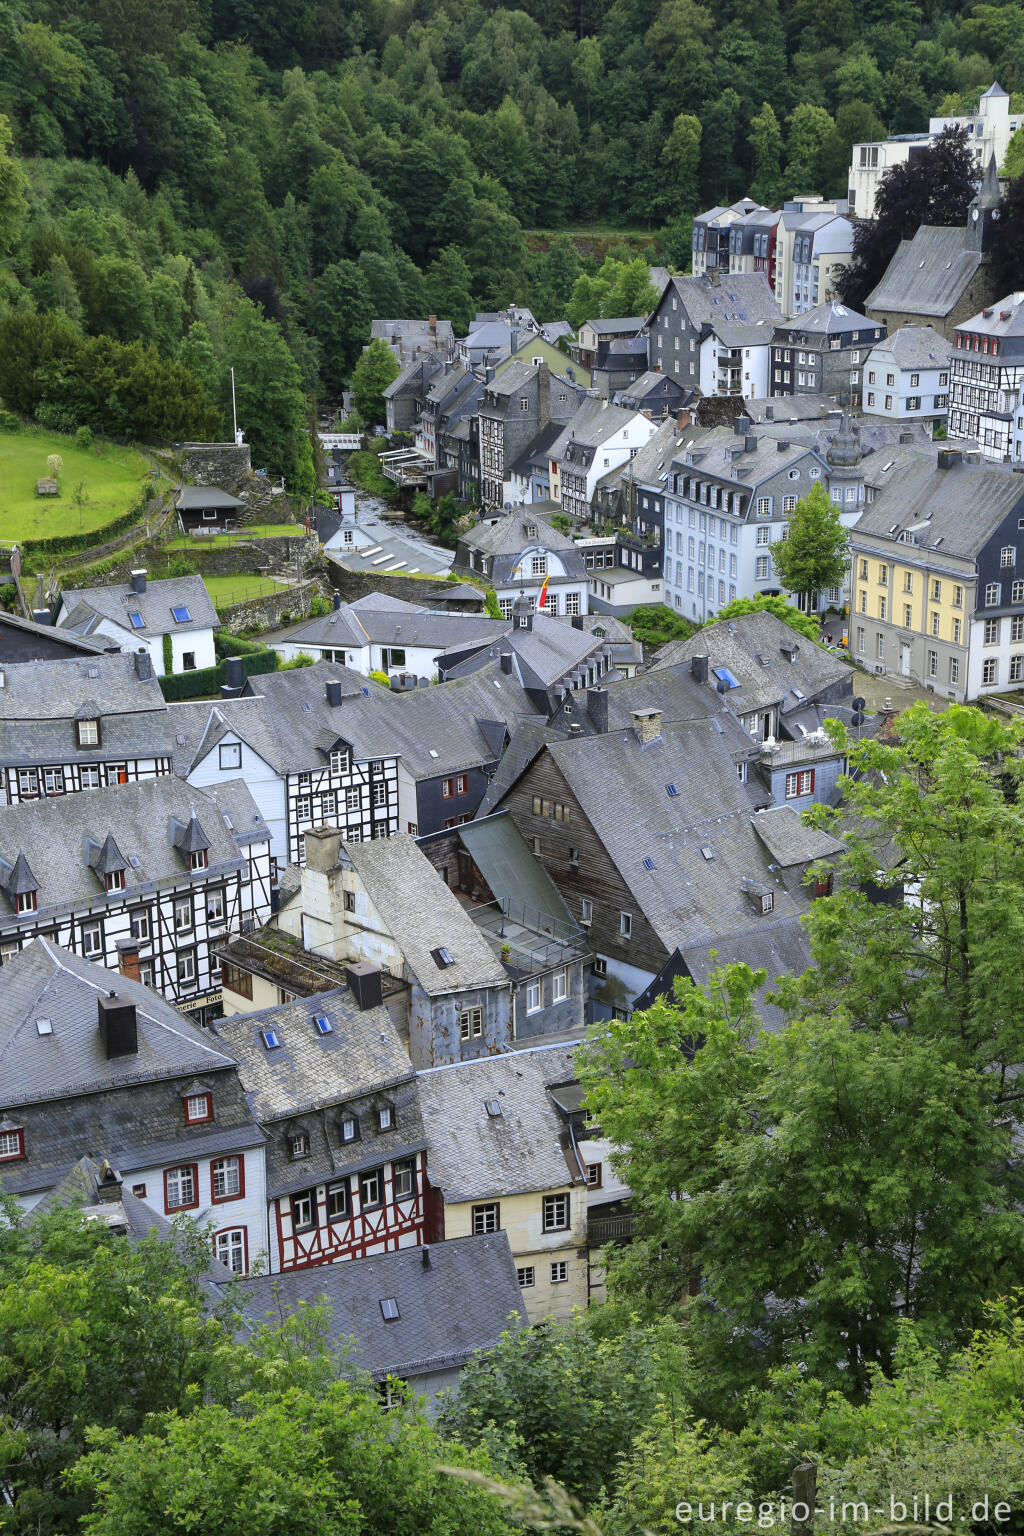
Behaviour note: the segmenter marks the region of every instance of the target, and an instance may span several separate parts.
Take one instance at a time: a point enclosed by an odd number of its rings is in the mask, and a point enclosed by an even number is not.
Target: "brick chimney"
[[[132,570],[130,574],[131,586],[134,592],[138,595],[144,595],[146,591],[147,579],[147,571],[144,567],[139,569]]]
[[[118,967],[120,975],[137,982],[141,982],[139,947],[138,941],[131,938],[120,940],[117,945],[118,955]]]

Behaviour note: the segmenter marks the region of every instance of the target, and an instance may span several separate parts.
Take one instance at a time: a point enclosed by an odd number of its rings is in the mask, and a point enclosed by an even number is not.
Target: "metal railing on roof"
[[[299,993],[310,994],[346,985],[345,965],[325,960],[302,951],[309,959],[299,959],[295,954],[261,942],[249,935],[226,935],[215,947],[217,953],[230,963],[250,964]],[[405,987],[405,981],[382,968],[382,988],[385,996]]]

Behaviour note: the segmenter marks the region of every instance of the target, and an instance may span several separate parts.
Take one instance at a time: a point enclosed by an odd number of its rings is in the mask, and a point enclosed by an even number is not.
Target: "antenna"
[[[231,384],[232,406],[234,440],[237,446],[239,442],[239,436],[237,424],[237,420],[235,390],[235,372],[233,366],[230,368]]]

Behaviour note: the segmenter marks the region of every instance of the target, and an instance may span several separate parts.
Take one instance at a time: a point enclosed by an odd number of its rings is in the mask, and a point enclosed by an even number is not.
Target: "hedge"
[[[125,513],[100,529],[55,538],[39,539],[25,539],[19,546],[24,557],[39,555],[53,559],[87,550],[118,536],[143,520],[148,507],[149,495],[143,494],[138,502]]]
[[[215,649],[218,656],[247,656],[261,654],[267,649],[262,643],[223,633],[218,633],[215,637]]]
[[[195,670],[179,674],[165,675],[158,679],[166,702],[191,700],[217,694],[226,679],[226,658],[215,667]],[[255,654],[241,656],[243,680],[252,675],[264,674],[276,671],[281,663],[277,652],[264,647]]]

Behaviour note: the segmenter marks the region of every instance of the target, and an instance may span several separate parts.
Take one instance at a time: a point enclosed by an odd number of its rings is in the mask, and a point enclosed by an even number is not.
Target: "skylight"
[[[649,857],[645,857],[643,860],[643,866],[648,872],[653,871],[655,867],[653,859]]]
[[[454,963],[454,959],[450,951],[447,947],[440,947],[431,950],[431,955],[434,960],[437,967],[442,969],[452,965]]]
[[[36,1025],[38,1036],[47,1036],[53,1034],[53,1028],[52,1021],[48,1018],[36,1018]]]
[[[739,682],[729,668],[725,667],[714,668],[714,673],[718,680],[725,683],[729,689],[739,687]]]
[[[489,1117],[494,1118],[498,1118],[502,1117],[502,1109],[499,1101],[493,1099],[485,1101],[485,1108]]]
[[[186,623],[191,622],[191,616],[188,607],[185,606],[171,607],[172,618],[178,623]]]
[[[666,787],[667,794],[671,797],[676,797],[678,794],[678,790],[675,784],[669,783]]]
[[[387,1321],[398,1320],[400,1317],[399,1307],[396,1298],[382,1298],[379,1303],[383,1319]]]
[[[307,701],[303,701],[301,707],[303,711],[307,712],[311,712],[311,704]]]
[[[328,1018],[323,1015],[316,1015],[314,1018],[314,1024],[319,1034],[323,1036],[333,1032],[333,1028]]]
[[[269,1028],[261,1031],[261,1036],[265,1049],[269,1051],[280,1047],[280,1040],[275,1030]]]
[[[704,859],[709,862],[713,860],[714,856],[714,850],[709,846],[703,846],[701,849],[701,853]]]
[[[145,626],[145,622],[140,612],[130,610],[128,615],[132,626],[135,630],[142,630]]]

